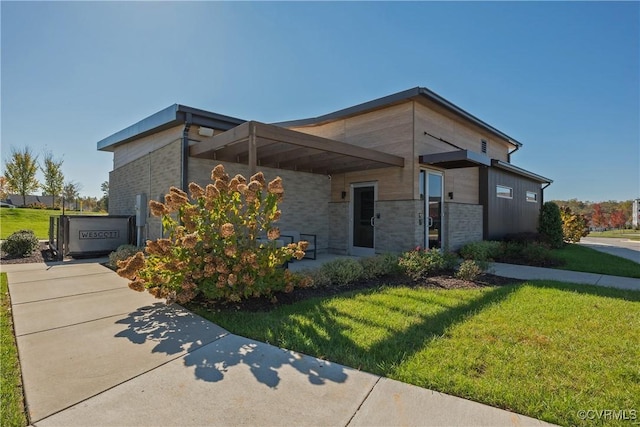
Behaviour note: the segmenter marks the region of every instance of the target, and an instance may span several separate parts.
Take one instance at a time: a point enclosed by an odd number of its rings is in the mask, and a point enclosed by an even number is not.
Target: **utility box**
[[[147,212],[147,198],[145,193],[136,195],[136,203],[135,207],[136,217],[136,223],[138,227],[144,227],[146,224],[146,220],[148,215]]]

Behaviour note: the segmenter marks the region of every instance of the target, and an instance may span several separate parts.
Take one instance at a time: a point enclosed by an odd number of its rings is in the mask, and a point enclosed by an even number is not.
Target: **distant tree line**
[[[587,218],[590,228],[595,229],[614,229],[631,228],[633,200],[621,201],[609,201],[599,202],[581,201],[574,198],[566,201],[560,200],[554,200],[552,201],[560,207],[568,207],[573,213],[583,215]]]
[[[52,200],[51,208],[58,209],[64,204],[64,208],[70,209],[92,211],[108,210],[108,182],[104,182],[101,186],[104,195],[100,200],[95,197],[80,197],[79,192],[83,189],[82,184],[74,181],[66,181],[62,170],[63,160],[55,158],[51,152],[44,152],[41,164],[37,157],[28,146],[21,149],[12,148],[10,158],[5,161],[3,174],[0,178],[0,199],[5,200],[11,193],[20,195],[22,199],[22,206],[26,205],[26,197],[41,188],[43,196],[51,196]],[[41,183],[36,176],[38,171],[42,172],[44,179]],[[42,208],[47,206],[33,206]]]

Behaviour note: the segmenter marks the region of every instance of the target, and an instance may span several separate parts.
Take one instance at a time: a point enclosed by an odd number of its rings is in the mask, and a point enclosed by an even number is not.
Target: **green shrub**
[[[500,255],[502,246],[500,242],[496,241],[479,241],[477,242],[472,242],[465,245],[459,251],[462,258],[466,260],[472,260],[488,262],[496,259]]]
[[[32,230],[18,230],[10,235],[2,245],[1,250],[13,257],[28,257],[39,248],[39,241],[35,234]]]
[[[545,202],[540,212],[538,230],[543,240],[553,248],[561,248],[563,245],[563,228],[560,210],[557,204],[550,202]]]
[[[324,269],[320,268],[316,268],[314,269],[309,269],[301,271],[300,274],[308,279],[308,284],[313,287],[318,288],[326,287],[331,285],[331,279]]]
[[[132,256],[136,254],[139,250],[138,246],[126,244],[120,246],[114,251],[109,254],[109,259],[108,266],[114,269],[118,268],[118,262],[123,261]]]
[[[118,274],[131,280],[128,287],[138,291],[148,290],[154,297],[185,303],[200,295],[209,300],[237,301],[249,297],[270,296],[277,291],[291,292],[295,286],[304,286],[307,280],[284,269],[283,265],[294,257],[301,260],[308,243],[303,241],[278,248],[274,241],[281,235],[274,223],[280,218],[281,212],[277,206],[284,196],[281,177],[277,177],[267,184],[261,171],[247,181],[241,174],[230,179],[223,166],[219,165],[212,170],[211,183],[204,188],[193,182],[189,186],[191,201],[184,191],[173,186],[165,197],[165,203],[150,200],[149,207],[152,215],[162,217],[162,224],[169,237],[146,242],[146,257],[141,251],[119,264]]]
[[[464,260],[460,265],[455,273],[455,277],[464,280],[472,281],[476,279],[483,273],[484,269],[476,262],[472,260]]]
[[[398,261],[398,256],[391,254],[384,254],[360,259],[359,261],[363,268],[363,272],[362,279],[371,279],[389,275],[399,274],[401,271]]]
[[[509,263],[545,267],[554,267],[562,264],[561,260],[552,254],[550,247],[543,243],[532,243],[526,244],[514,242],[502,242],[502,253],[497,261]]]
[[[437,249],[423,249],[417,248],[414,250],[403,253],[399,260],[399,264],[405,274],[415,281],[418,281],[432,275],[445,271],[454,269],[458,259],[452,253],[444,253]]]
[[[362,264],[357,259],[345,258],[339,258],[326,263],[320,268],[333,285],[343,286],[363,278],[364,270]]]

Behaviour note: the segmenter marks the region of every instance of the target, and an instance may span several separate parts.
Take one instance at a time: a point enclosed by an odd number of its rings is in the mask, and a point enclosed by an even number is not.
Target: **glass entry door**
[[[425,202],[424,210],[425,214],[425,247],[432,248],[441,248],[443,244],[443,175],[441,172],[421,170],[420,173],[420,193],[421,197]]]
[[[363,184],[352,184],[351,189],[350,254],[354,255],[363,256],[367,256],[375,254],[375,215],[376,183],[365,183]]]

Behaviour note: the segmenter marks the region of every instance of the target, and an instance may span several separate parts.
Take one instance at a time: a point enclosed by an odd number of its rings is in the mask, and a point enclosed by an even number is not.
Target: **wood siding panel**
[[[446,202],[473,204],[479,204],[479,167],[473,167],[471,168],[450,169],[445,171],[444,188],[444,197]],[[453,200],[448,197],[450,192],[453,192]]]
[[[378,200],[408,200],[413,199],[412,188],[417,179],[414,175],[413,126],[413,102],[409,101],[402,104],[392,106],[360,115],[317,126],[297,127],[290,129],[348,143],[403,157],[405,161],[405,168],[393,167],[376,169],[333,175],[331,182],[331,200],[335,202],[348,201],[350,184],[362,182],[378,182]],[[346,198],[341,198],[342,190],[347,193]]]
[[[430,108],[416,101],[415,106],[415,137],[417,154],[429,154],[456,150],[457,148],[424,134],[425,131],[432,135],[445,140],[461,148],[481,153],[481,140],[487,141],[487,155],[491,158],[507,161],[510,145],[506,142],[474,125],[463,121],[444,112],[436,106]]]

